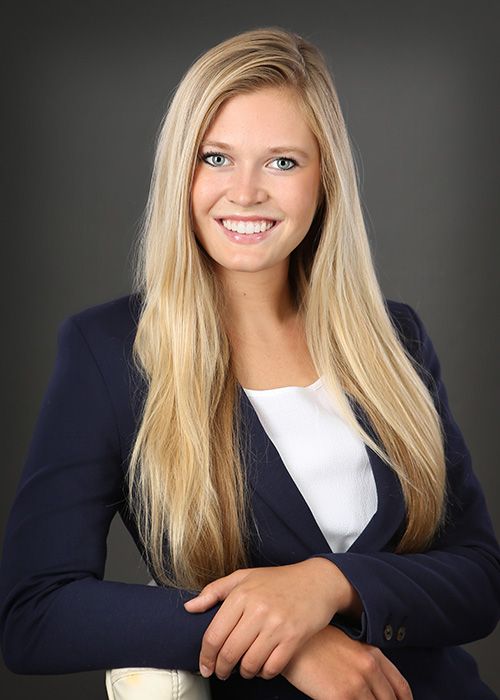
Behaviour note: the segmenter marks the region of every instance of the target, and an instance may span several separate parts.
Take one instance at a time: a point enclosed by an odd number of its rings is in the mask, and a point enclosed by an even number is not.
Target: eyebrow
[[[293,152],[298,154],[305,158],[309,158],[310,154],[303,150],[295,146],[285,146],[281,146],[271,147],[267,149],[267,153],[272,154],[281,154],[285,152]],[[200,146],[221,148],[221,149],[230,151],[234,148],[229,144],[222,142],[208,141],[202,143]]]

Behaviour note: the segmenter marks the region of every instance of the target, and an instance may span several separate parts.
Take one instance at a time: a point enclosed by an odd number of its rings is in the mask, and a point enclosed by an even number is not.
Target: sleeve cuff
[[[359,641],[366,641],[366,634],[367,628],[365,611],[363,611],[361,615],[360,625],[354,623],[342,614],[335,614],[330,623],[343,631],[352,639]]]

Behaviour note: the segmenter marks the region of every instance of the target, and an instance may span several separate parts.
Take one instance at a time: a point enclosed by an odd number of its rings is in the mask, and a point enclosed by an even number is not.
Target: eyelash
[[[277,169],[282,172],[286,172],[294,169],[299,165],[295,159],[283,156],[279,156],[273,160],[285,160],[293,163],[293,167],[283,169],[279,168]],[[207,162],[206,159],[212,156],[220,156],[226,158],[223,153],[215,152],[208,152],[201,155],[200,158],[203,162]],[[207,163],[209,165],[214,168],[221,167],[221,165],[214,165]]]

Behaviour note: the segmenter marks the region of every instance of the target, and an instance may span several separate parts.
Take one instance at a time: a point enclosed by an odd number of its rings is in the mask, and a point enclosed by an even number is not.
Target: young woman
[[[480,679],[474,659],[458,646],[488,635],[498,622],[500,603],[500,552],[465,442],[452,416],[435,351],[419,317],[409,305],[384,299],[375,275],[363,219],[348,136],[330,74],[318,49],[300,37],[276,27],[248,31],[219,44],[196,60],[179,85],[161,128],[132,294],[72,315],[59,326],[58,353],[8,522],[0,574],[2,650],[6,664],[14,673],[43,674],[130,667],[201,672],[209,681],[213,698],[243,698],[490,699],[496,696]],[[118,510],[150,569],[156,586],[103,581],[107,532]]]

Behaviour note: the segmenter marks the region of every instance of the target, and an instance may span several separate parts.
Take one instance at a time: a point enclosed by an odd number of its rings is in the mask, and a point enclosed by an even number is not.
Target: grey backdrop
[[[54,358],[56,328],[64,317],[83,308],[130,292],[130,251],[147,196],[156,133],[167,101],[186,68],[202,51],[232,34],[253,27],[275,24],[297,31],[320,45],[333,71],[360,170],[362,197],[381,286],[387,296],[411,303],[424,319],[440,357],[452,408],[469,445],[498,534],[499,530],[498,417],[499,384],[498,363],[499,156],[498,122],[500,46],[498,40],[500,2],[402,1],[258,2],[247,3],[219,2],[185,4],[174,9],[167,3],[88,3],[57,2],[4,4],[2,48],[2,146],[3,204],[2,261],[4,426],[1,513],[4,525]],[[31,677],[13,674],[3,668],[2,684],[15,698],[104,698],[103,672]],[[133,543],[116,518],[109,539],[106,579],[145,583],[149,579]],[[500,637],[498,632],[466,647],[476,656],[484,680],[500,693],[500,678],[494,656]]]

